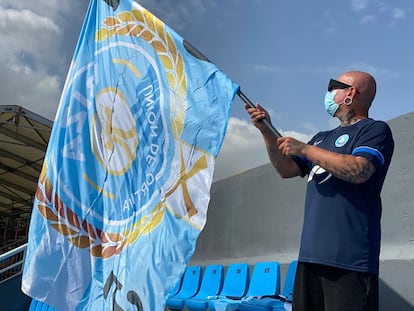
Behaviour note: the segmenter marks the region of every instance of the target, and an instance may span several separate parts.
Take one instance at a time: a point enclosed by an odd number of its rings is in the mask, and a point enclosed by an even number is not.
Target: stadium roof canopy
[[[52,128],[53,122],[22,107],[11,105],[0,105],[0,223],[5,221],[8,217],[28,219],[31,213],[35,193],[39,176]]]

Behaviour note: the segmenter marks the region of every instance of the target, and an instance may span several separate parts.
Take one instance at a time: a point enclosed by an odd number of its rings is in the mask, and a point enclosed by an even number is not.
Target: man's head
[[[375,97],[376,91],[376,82],[372,75],[365,72],[357,71],[350,71],[342,74],[335,80],[330,81],[328,89],[329,91],[336,90],[334,99],[336,103],[343,107],[339,107],[338,111],[334,115],[340,118],[340,113],[344,114],[351,110],[355,113],[356,116],[367,117],[368,115],[368,111]]]

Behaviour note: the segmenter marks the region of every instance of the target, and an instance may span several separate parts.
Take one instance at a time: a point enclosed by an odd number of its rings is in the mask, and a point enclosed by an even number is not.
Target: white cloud
[[[74,33],[79,33],[87,3],[83,1],[34,0],[22,0],[18,1],[0,0],[0,68],[3,77],[7,77],[0,87],[2,98],[1,104],[19,105],[42,115],[53,120],[59,100],[64,80],[74,48]]]
[[[394,70],[390,70],[384,67],[378,67],[365,62],[357,62],[349,65],[345,67],[345,70],[361,70],[369,73],[373,75],[376,79],[380,77],[387,77],[388,79],[393,78],[397,78],[401,76],[400,72]]]
[[[336,26],[335,21],[335,17],[329,9],[325,9],[322,13],[323,17],[323,21],[321,31],[323,31],[323,33],[330,35],[334,33],[335,33],[336,28],[334,27]]]
[[[62,33],[54,22],[46,17],[38,15],[28,10],[0,9],[0,19],[2,22],[0,26],[1,39],[0,54],[3,60],[7,60],[7,64],[17,67],[19,60],[16,55],[23,53],[28,55],[32,58],[34,63],[44,65],[55,58],[58,59],[58,56],[52,47],[56,42],[60,40]]]
[[[41,114],[49,118],[53,118],[60,95],[59,78],[57,74],[50,71],[50,66],[60,67],[65,64],[58,49],[58,43],[63,39],[63,34],[58,25],[51,19],[28,9],[12,8],[6,2],[7,8],[0,6],[0,66],[3,77],[8,77],[0,87],[2,96],[2,104],[8,104],[19,105]]]
[[[361,18],[361,24],[371,24],[375,23],[376,19],[377,18],[373,15],[366,15]]]
[[[384,24],[391,26],[395,26],[397,22],[407,19],[407,17],[411,10],[410,8],[394,7],[381,1],[377,1],[372,4],[368,14],[362,16],[360,20],[361,24],[375,24],[376,21],[380,21]],[[362,14],[367,12],[366,8],[368,7],[368,0],[352,0],[351,5],[351,9],[357,12]]]
[[[403,21],[408,20],[408,15],[411,13],[412,9],[407,7],[403,9],[404,8],[398,7],[393,7],[395,8],[390,8],[388,12],[388,17],[390,20],[388,24],[392,29],[394,27]]]
[[[286,72],[288,69],[286,68],[271,66],[261,64],[257,64],[252,66],[254,71],[259,74],[278,74]]]
[[[352,10],[359,11],[364,10],[368,5],[368,0],[352,0],[351,2],[351,6]]]
[[[406,14],[405,10],[404,10],[400,8],[394,8],[392,12],[392,18],[395,20],[402,20],[406,18]]]
[[[57,108],[61,90],[58,76],[50,75],[40,71],[34,71],[27,74],[16,73],[0,67],[1,71],[7,74],[8,78],[7,84],[0,84],[0,92],[2,95],[2,104],[15,105],[19,105],[29,109],[49,119],[53,120]]]
[[[56,15],[57,12],[62,4],[62,1],[56,0],[35,0],[37,1],[29,0],[22,0],[18,1],[10,0],[0,0],[0,6],[4,8],[20,10],[28,10],[37,14],[41,15],[47,13],[47,15],[52,16]]]
[[[269,163],[269,160],[264,142],[260,131],[252,124],[248,121],[236,118],[230,118],[227,132],[222,149],[216,161],[214,177],[214,180],[219,180],[257,167],[264,164]],[[311,137],[310,135],[296,132],[294,131],[281,131],[281,135],[293,137],[306,143]]]
[[[187,27],[191,27],[190,23],[198,20],[203,17],[206,10],[204,2],[201,0],[189,0],[185,1],[167,0],[159,1],[155,0],[143,0],[138,2],[152,13],[159,18],[168,25],[173,27],[178,33]]]
[[[303,142],[307,142],[311,139],[313,135],[302,133],[295,131],[290,130],[288,131],[281,131],[282,136],[286,136],[295,138]]]
[[[263,139],[258,129],[250,123],[248,121],[235,118],[230,118],[226,136],[220,153],[217,159],[215,167],[214,179],[217,180],[222,179],[253,168],[269,162]]]
[[[348,70],[355,70],[355,68],[358,68],[358,70],[364,71],[369,73],[375,76],[378,72],[378,69],[374,66],[370,64],[363,62],[358,62],[351,64],[345,69]]]
[[[389,9],[388,8],[387,4],[383,2],[379,2],[378,4],[377,2],[377,7],[379,12],[385,12]]]

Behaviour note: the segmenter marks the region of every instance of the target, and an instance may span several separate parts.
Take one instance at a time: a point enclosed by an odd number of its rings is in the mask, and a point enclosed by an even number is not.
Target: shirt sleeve
[[[297,164],[301,171],[301,177],[303,177],[309,174],[312,164],[307,158],[303,157],[298,157],[296,156],[291,159]],[[312,145],[313,145],[314,142],[316,137],[320,134],[319,133],[316,135],[307,142],[307,144]]]
[[[310,173],[309,165],[309,161],[304,157],[300,157],[294,156],[296,157],[292,157],[292,159],[298,166],[301,172],[301,175],[299,176],[303,177]]]
[[[385,122],[381,121],[376,121],[369,126],[360,134],[358,139],[352,152],[352,155],[364,157],[372,163],[377,170],[378,170],[386,163],[390,161],[394,148],[394,143],[391,131],[389,127]]]

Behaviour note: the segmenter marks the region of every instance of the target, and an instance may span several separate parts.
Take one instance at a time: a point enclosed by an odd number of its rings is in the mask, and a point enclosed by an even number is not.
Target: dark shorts
[[[323,265],[299,262],[297,267],[293,297],[293,311],[378,311],[378,275],[369,273],[357,272]]]

